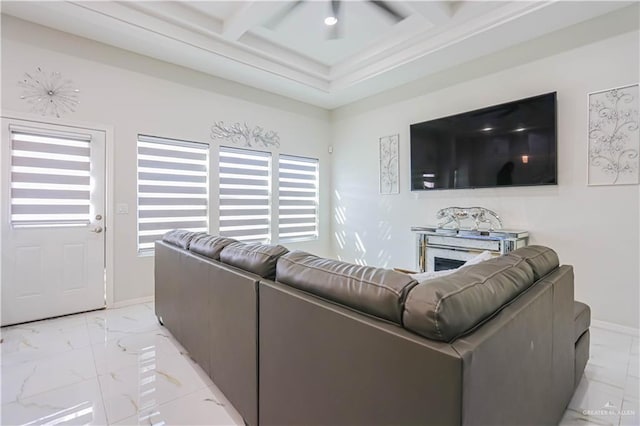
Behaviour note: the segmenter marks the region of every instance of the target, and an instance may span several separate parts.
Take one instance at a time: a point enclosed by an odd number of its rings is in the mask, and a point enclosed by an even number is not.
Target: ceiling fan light
[[[325,25],[330,26],[336,25],[338,21],[336,17],[332,16],[329,16],[324,19],[324,21]]]

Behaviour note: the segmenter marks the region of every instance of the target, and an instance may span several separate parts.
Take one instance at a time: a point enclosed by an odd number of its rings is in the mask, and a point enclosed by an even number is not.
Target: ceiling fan
[[[340,9],[342,0],[331,0],[331,15],[325,18],[324,23],[331,28],[328,35],[328,39],[337,39],[341,37],[342,29],[340,14]],[[281,10],[265,23],[266,27],[274,31],[290,14],[307,0],[296,0]],[[383,12],[396,23],[401,21],[408,16],[391,7],[387,1],[367,0],[367,3]]]

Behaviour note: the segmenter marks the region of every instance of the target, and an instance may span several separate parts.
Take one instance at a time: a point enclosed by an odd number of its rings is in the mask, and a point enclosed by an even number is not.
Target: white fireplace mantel
[[[497,256],[504,254],[521,247],[528,245],[529,235],[527,231],[503,230],[493,230],[445,229],[434,226],[424,226],[420,227],[412,227],[411,231],[416,233],[417,251],[417,268],[422,272],[435,270],[435,265],[438,259],[457,261],[465,261],[484,251],[488,251]]]

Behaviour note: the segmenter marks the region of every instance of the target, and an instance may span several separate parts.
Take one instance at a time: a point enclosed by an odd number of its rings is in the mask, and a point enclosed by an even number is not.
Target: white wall
[[[591,305],[593,318],[638,328],[639,270],[639,225],[640,219],[638,186],[619,186],[587,187],[587,93],[636,82],[639,74],[639,33],[634,31],[483,77],[467,81],[401,101],[391,91],[389,104],[384,105],[384,96],[378,96],[372,109],[361,106],[334,111],[332,128],[334,149],[332,164],[333,197],[332,229],[336,256],[349,261],[392,267],[415,268],[415,241],[409,227],[435,223],[436,210],[449,206],[481,206],[494,210],[502,216],[506,228],[528,230],[531,234],[531,243],[549,246],[558,251],[561,263],[575,266],[575,297]],[[409,124],[557,90],[558,102],[558,186],[443,191],[415,193],[410,191],[409,151]],[[380,196],[378,192],[378,137],[396,133],[400,135],[401,194]]]
[[[484,58],[471,66],[462,66],[456,73],[448,72],[422,86],[407,86],[334,111],[331,122],[327,111],[258,90],[137,55],[9,17],[2,16],[2,112],[27,112],[16,83],[25,72],[41,66],[70,77],[81,91],[78,110],[60,118],[114,127],[115,163],[115,196],[111,203],[128,203],[131,214],[115,216],[114,239],[115,302],[153,295],[152,258],[136,255],[136,134],[141,133],[208,142],[210,125],[216,121],[245,121],[279,131],[282,138],[281,152],[319,157],[321,164],[321,238],[317,241],[287,246],[371,265],[413,268],[415,264],[414,238],[409,230],[410,226],[434,223],[436,210],[451,205],[481,205],[501,213],[507,227],[530,230],[532,243],[548,245],[557,250],[562,262],[576,266],[576,298],[591,304],[594,318],[638,328],[640,234],[639,187],[586,187],[586,93],[638,81],[638,31],[610,38],[545,58],[545,49],[519,47],[498,56]],[[558,92],[559,186],[549,187],[486,189],[410,193],[409,188],[409,124],[554,90]],[[399,132],[401,144],[401,194],[389,196],[378,195],[378,137]],[[580,30],[586,39],[597,40],[600,29],[586,26]],[[558,51],[578,45],[568,36],[558,46]],[[538,60],[515,68],[529,52]],[[334,155],[327,156],[327,145],[334,144]],[[502,65],[506,70],[482,77]],[[212,196],[211,211],[216,211],[216,199]]]
[[[114,198],[110,204],[125,203],[129,205],[129,215],[115,215],[114,237],[114,301],[118,302],[153,296],[153,257],[138,257],[136,243],[136,138],[138,133],[212,143],[212,161],[215,161],[218,144],[210,139],[210,126],[219,120],[227,123],[244,122],[277,131],[281,138],[281,147],[277,152],[319,158],[321,180],[320,240],[286,245],[325,255],[330,255],[329,220],[329,202],[330,169],[327,149],[329,142],[329,124],[327,111],[271,94],[110,47],[3,15],[2,21],[2,112],[29,112],[29,106],[20,99],[21,91],[17,84],[25,72],[40,66],[49,71],[59,71],[80,89],[80,102],[76,111],[56,120],[63,124],[68,120],[113,126],[115,147]],[[212,213],[212,234],[217,231],[217,193],[213,191],[209,206]]]

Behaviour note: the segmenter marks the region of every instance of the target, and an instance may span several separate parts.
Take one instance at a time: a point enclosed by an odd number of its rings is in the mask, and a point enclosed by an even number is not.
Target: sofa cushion
[[[496,256],[489,251],[484,251],[479,254],[468,260],[461,266],[469,266],[477,264],[494,258]]]
[[[547,247],[535,245],[524,247],[513,251],[508,254],[520,257],[526,260],[526,261],[531,267],[534,273],[534,278],[536,281],[551,272],[559,266],[559,260],[555,251]]]
[[[452,269],[433,271],[428,271],[420,273],[411,273],[408,275],[419,283],[421,283],[437,278],[455,273],[457,271],[457,267],[456,269]]]
[[[323,258],[300,251],[294,251],[278,259],[276,278],[278,282],[291,286],[326,299],[360,311],[369,314],[400,324],[402,320],[402,309],[407,292],[417,284],[409,275],[386,269],[357,265],[335,260]]]
[[[574,300],[574,327],[575,325],[574,341],[577,342],[580,337],[583,333],[589,329],[590,323],[590,307],[583,303]]]
[[[477,264],[461,268],[453,274],[428,281],[411,289],[406,299],[402,322],[406,328],[428,338],[441,341],[450,341],[467,332],[490,316],[534,283],[534,273],[528,262],[521,257],[508,254]]]
[[[234,239],[224,237],[205,234],[194,236],[189,245],[189,250],[193,252],[216,260],[220,260],[220,252],[229,244],[236,242]]]
[[[235,242],[224,247],[220,253],[220,261],[268,279],[275,279],[276,263],[278,258],[288,252],[288,249],[279,245],[271,245],[256,243],[249,243]]]
[[[188,249],[191,241],[195,236],[206,234],[201,232],[195,232],[177,229],[166,232],[162,238],[163,241],[179,247],[183,249]]]

